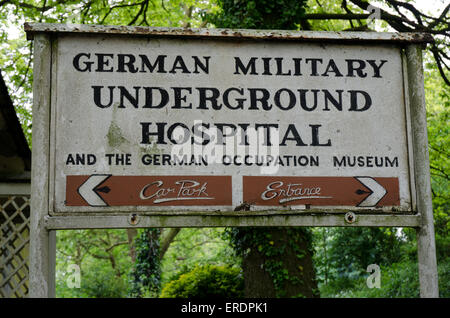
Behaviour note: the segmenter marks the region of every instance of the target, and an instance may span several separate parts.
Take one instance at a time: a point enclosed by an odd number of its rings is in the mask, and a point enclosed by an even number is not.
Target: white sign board
[[[52,86],[50,176],[50,207],[57,213],[154,211],[172,213],[187,211],[231,211],[244,204],[249,210],[305,210],[329,212],[349,210],[361,210],[389,212],[411,212],[413,203],[408,134],[409,118],[406,108],[401,51],[399,47],[388,45],[333,44],[204,39],[123,37],[95,35],[89,36],[60,34],[53,53]]]
[[[369,226],[414,227],[417,231],[419,274],[422,297],[438,297],[438,291],[426,119],[421,51],[424,44],[434,42],[430,34],[410,33],[339,32],[162,28],[85,25],[39,24],[24,24],[29,39],[34,38],[33,137],[30,237],[30,295],[34,297],[52,297],[54,287],[55,231],[60,229],[237,226]]]

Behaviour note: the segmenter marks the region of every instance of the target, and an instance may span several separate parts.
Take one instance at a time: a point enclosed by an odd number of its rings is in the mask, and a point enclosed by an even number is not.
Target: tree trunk
[[[134,240],[137,235],[137,229],[136,229],[130,228],[132,229],[127,229],[127,234],[128,242],[130,250],[130,254],[129,254],[132,260],[133,265],[134,264],[136,260],[136,248]]]
[[[296,228],[254,228],[252,229],[247,229],[245,235],[253,237],[251,241],[243,240],[250,244],[242,247],[245,252],[243,256],[243,268],[245,284],[245,296],[253,298],[294,297],[319,297],[312,260],[311,244],[310,235],[306,229]]]
[[[164,235],[164,236],[161,243],[160,252],[160,259],[162,260],[166,252],[170,246],[170,245],[174,240],[177,234],[180,232],[181,228],[170,228],[172,229],[168,229],[168,233]]]
[[[317,287],[312,262],[311,238],[307,229],[299,228],[284,228],[234,228],[229,230],[231,241],[237,252],[243,256],[243,269],[244,273],[246,297],[294,297],[298,296],[311,297],[317,296]],[[210,21],[220,28],[241,28],[278,29],[297,29],[299,17],[303,16],[307,1],[291,0],[282,1],[269,6],[270,1],[257,1],[251,6],[243,5],[241,1],[224,0],[219,2],[222,11],[209,16]],[[311,29],[308,21],[303,21],[303,28]],[[241,209],[249,208],[242,204]]]
[[[133,297],[141,297],[146,296],[157,297],[161,287],[161,278],[160,249],[160,229],[154,228],[145,228],[138,234],[135,241],[136,251],[136,259],[132,273],[132,284],[130,294]]]

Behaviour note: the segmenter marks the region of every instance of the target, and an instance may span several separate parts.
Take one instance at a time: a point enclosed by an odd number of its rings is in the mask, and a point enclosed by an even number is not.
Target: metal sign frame
[[[24,24],[28,38],[34,40],[33,129],[33,141],[31,201],[30,297],[54,297],[54,280],[56,237],[56,230],[66,229],[114,228],[179,227],[205,227],[284,226],[338,226],[399,227],[411,227],[417,230],[420,291],[421,297],[438,297],[437,271],[429,163],[424,86],[422,63],[422,45],[433,41],[430,35],[415,33],[336,32],[302,32],[212,29],[153,28],[109,26],[44,24]],[[244,39],[272,41],[316,42],[350,44],[355,43],[386,44],[398,46],[402,49],[403,75],[406,107],[409,112],[408,131],[412,132],[409,141],[411,176],[415,188],[412,192],[415,199],[415,214],[397,214],[389,213],[377,214],[355,211],[351,214],[341,213],[293,213],[285,214],[275,211],[260,213],[254,211],[250,213],[237,209],[232,213],[186,214],[173,216],[138,213],[127,213],[107,215],[90,214],[50,215],[49,199],[50,179],[50,157],[51,105],[56,101],[52,101],[52,68],[55,62],[52,58],[56,43],[54,35],[62,33],[95,34],[120,36],[205,38],[227,40]]]

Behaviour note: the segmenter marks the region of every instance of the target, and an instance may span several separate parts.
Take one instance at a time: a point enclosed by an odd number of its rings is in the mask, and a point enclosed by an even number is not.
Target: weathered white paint
[[[349,223],[345,221],[344,214],[328,215],[319,214],[317,215],[300,215],[291,213],[290,215],[269,214],[259,215],[248,215],[233,216],[221,214],[215,215],[182,215],[169,217],[158,215],[137,215],[138,221],[137,225],[130,225],[129,221],[130,215],[122,215],[106,216],[85,214],[81,215],[59,216],[50,216],[45,218],[45,223],[48,229],[57,230],[61,229],[106,228],[129,228],[166,227],[246,227],[287,226],[291,227],[306,226],[315,226],[338,227],[348,226],[359,227],[378,227],[382,226],[399,227],[417,227],[421,219],[416,215],[358,215],[355,223]]]
[[[423,71],[422,60],[422,52],[420,47],[416,45],[410,45],[406,47],[407,68],[409,83],[409,94],[414,155],[414,163],[416,180],[417,202],[417,208],[421,218],[421,222],[420,226],[417,230],[418,254],[420,289],[420,295],[427,298],[439,296],[435,238],[433,215],[429,161],[427,126]]]
[[[261,175],[261,169],[257,166],[211,164],[207,166],[172,166],[142,165],[141,160],[142,154],[171,154],[172,145],[141,145],[142,133],[140,122],[167,122],[167,127],[179,121],[191,128],[199,119],[204,123],[256,124],[271,123],[280,125],[280,139],[285,135],[288,124],[295,124],[305,144],[311,143],[311,125],[320,125],[320,143],[331,141],[332,147],[298,147],[289,142],[287,147],[280,147],[280,155],[319,156],[320,167],[280,167],[276,175],[283,176],[343,176],[398,177],[400,185],[400,206],[375,209],[384,212],[412,212],[409,170],[407,131],[400,48],[386,45],[371,46],[282,42],[275,45],[269,42],[221,41],[212,39],[207,41],[158,38],[128,38],[98,35],[89,37],[73,34],[58,36],[58,43],[55,47],[54,78],[52,117],[51,174],[51,206],[54,212],[103,212],[162,211],[160,207],[127,206],[123,207],[69,207],[65,205],[67,175],[113,174],[120,175],[233,175],[233,206],[164,207],[164,211],[202,210],[231,211],[242,202],[242,175]],[[198,95],[194,87],[215,87],[222,93],[229,87],[244,88],[244,98],[249,99],[248,88],[266,88],[274,95],[277,90],[286,88],[296,93],[298,89],[328,89],[337,97],[334,90],[343,89],[343,111],[338,111],[329,103],[330,111],[324,111],[323,92],[319,92],[317,111],[307,112],[300,107],[297,94],[297,104],[287,112],[274,106],[270,111],[258,110],[232,110],[225,107],[218,111],[197,109]],[[322,58],[325,64],[319,68],[322,74],[329,59],[333,58],[342,73],[347,73],[346,59],[387,60],[381,71],[382,77],[335,77],[332,71],[329,76],[313,76],[307,63],[302,66],[302,76],[235,75],[235,56],[246,62],[252,57],[285,58],[284,72],[293,71],[292,58]],[[166,69],[170,70],[175,56],[181,55],[189,68],[192,68],[191,56],[209,56],[209,74],[189,74],[109,72],[78,72],[73,66],[74,57],[81,52],[92,55],[84,61],[94,61],[96,52],[116,54],[110,65],[117,70],[117,54],[146,54],[150,58],[167,54]],[[118,108],[119,102],[117,86],[124,86],[133,94],[133,87],[161,87],[170,93],[168,106],[160,109],[134,108],[125,100],[124,108]],[[334,167],[333,158],[346,156],[371,156],[397,158],[399,167]],[[373,104],[367,112],[349,112],[349,94],[346,90],[361,90],[370,94]],[[186,94],[186,104],[193,103],[192,109],[174,109],[169,106],[173,103],[171,87],[192,87],[192,94]],[[102,97],[109,99],[108,86],[116,86],[114,104],[107,108],[97,107],[94,102],[92,86],[104,86]],[[95,165],[75,166],[66,164],[68,154],[94,154],[98,160]],[[105,153],[132,153],[132,166],[108,166]],[[322,207],[327,212],[344,209],[359,210],[365,208],[352,206],[330,207]],[[143,90],[139,96],[141,106],[145,97]],[[309,104],[313,93],[309,92]],[[264,209],[259,206],[250,209]],[[275,70],[275,61],[271,65]],[[367,64],[367,73],[371,72]]]
[[[418,228],[419,271],[422,297],[438,297],[438,292],[433,220],[431,201],[426,128],[426,122],[420,47],[410,45],[406,50],[407,74],[400,61],[400,49],[390,46],[377,46],[377,56],[388,56],[398,62],[388,70],[388,80],[366,86],[361,82],[343,79],[344,84],[374,90],[378,96],[385,96],[386,103],[376,103],[384,110],[383,114],[373,114],[383,123],[381,141],[359,136],[354,137],[360,142],[373,142],[372,147],[355,143],[343,147],[357,146],[365,149],[390,147],[389,151],[402,152],[398,176],[401,180],[402,205],[407,213],[415,210],[415,199],[419,214],[407,215],[402,213],[378,215],[366,210],[358,211],[355,223],[349,223],[344,219],[345,208],[332,214],[316,213],[322,211],[291,211],[287,210],[219,212],[209,211],[167,211],[174,216],[169,217],[162,211],[157,213],[149,211],[134,216],[124,212],[140,209],[120,209],[105,215],[98,211],[91,213],[67,213],[51,216],[57,206],[62,212],[61,193],[53,197],[66,171],[60,166],[61,152],[66,151],[64,141],[79,145],[95,142],[93,138],[96,134],[95,130],[79,132],[71,130],[70,116],[81,116],[75,118],[87,118],[64,108],[59,99],[58,86],[70,72],[59,72],[69,62],[60,56],[60,43],[53,42],[53,48],[49,36],[41,33],[50,32],[71,32],[72,28],[38,25],[28,30],[35,40],[33,130],[33,147],[40,150],[33,153],[31,217],[30,280],[30,297],[54,297],[55,229],[156,227],[242,226],[401,226]],[[428,42],[428,38],[415,35],[388,35],[344,33],[330,35],[329,40],[334,43],[341,38],[349,42],[366,40],[381,43]],[[104,118],[94,117],[97,125],[105,138],[105,122],[115,122],[125,141],[132,140],[133,133],[126,131],[131,125],[109,112]],[[84,107],[81,102],[85,97],[80,89],[85,79],[79,77],[77,83],[70,82],[62,87],[67,92],[78,93],[78,99],[71,97],[64,101],[70,106]],[[136,32],[147,35],[152,33],[163,38],[163,30],[142,30],[120,27],[117,32],[112,28],[98,29],[100,34],[119,33],[124,34]],[[292,40],[292,34],[263,32],[251,32],[243,35],[247,38],[269,39],[274,36],[279,39]],[[355,128],[373,133],[377,123],[371,116],[363,126],[353,122],[341,129]],[[293,36],[299,41],[326,41],[327,34],[307,34],[297,33]],[[351,51],[341,52],[335,44],[326,44],[326,48],[336,50],[342,59],[356,53]],[[366,56],[371,56],[369,48],[357,44],[350,46]],[[306,44],[305,48],[319,57],[321,52],[314,44]],[[132,143],[121,142],[117,146],[129,150],[136,146]],[[82,27],[72,31],[86,33],[96,29],[91,27]],[[253,43],[258,53],[263,53],[265,49],[262,43]],[[395,136],[394,145],[387,143],[389,132]],[[201,38],[207,38],[210,34],[203,30],[196,33]],[[290,43],[281,44],[283,54],[289,51]],[[70,126],[57,133],[61,122]],[[235,39],[237,34],[221,33],[228,38]],[[179,30],[170,32],[175,38],[183,33]],[[121,79],[132,85],[134,81],[125,76]],[[400,116],[400,123],[393,120],[393,116]],[[74,137],[85,137],[84,144]],[[192,78],[185,78],[183,83],[190,83]],[[222,71],[227,71],[226,65],[221,63]],[[159,40],[149,40],[153,46]],[[71,138],[66,137],[68,133],[75,133]],[[413,138],[406,138],[411,130]],[[133,39],[135,43],[146,40]],[[237,46],[241,47],[244,42],[239,41]],[[87,116],[96,114],[89,110]],[[229,44],[219,43],[225,47],[234,44]],[[209,81],[204,80],[203,84],[210,85]],[[87,144],[87,149],[92,150],[91,145]],[[134,85],[141,83],[135,79]],[[278,80],[271,85],[279,85]],[[50,91],[54,92],[50,101]],[[210,174],[218,174],[213,169]],[[240,188],[240,180],[235,180]],[[133,48],[139,51],[139,45]],[[104,78],[104,85],[109,85]],[[246,81],[240,85],[250,84]],[[398,80],[405,79],[403,84]],[[387,103],[394,108],[386,107]],[[118,167],[115,172],[121,172]],[[241,202],[237,200],[233,205]]]
[[[102,25],[53,24],[51,23],[25,23],[24,28],[30,40],[35,34],[44,33],[69,33],[74,34],[78,33],[97,34],[117,34],[139,36],[166,37],[203,38],[240,39],[253,39],[299,41],[313,41],[326,42],[335,41],[341,43],[346,42],[391,43],[424,43],[433,41],[432,35],[425,33],[410,33],[406,32],[402,33],[378,32],[350,32],[308,31],[268,30],[234,29],[177,28],[153,27],[125,26],[112,25],[108,26]]]
[[[51,43],[49,35],[37,35],[34,40],[34,61],[33,102],[33,147],[40,150],[33,152],[32,161],[32,173],[30,213],[30,235],[29,296],[38,298],[47,297],[52,297],[54,293],[54,260],[56,246],[55,241],[55,230],[52,234],[45,227],[43,220],[45,216],[49,214],[48,199],[49,171],[48,167],[49,161],[49,131],[50,99]]]

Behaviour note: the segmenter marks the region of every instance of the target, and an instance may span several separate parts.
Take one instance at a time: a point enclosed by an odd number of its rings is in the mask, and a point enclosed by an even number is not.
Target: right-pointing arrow
[[[109,206],[101,197],[98,193],[99,192],[107,193],[111,190],[107,187],[98,188],[98,187],[112,175],[106,174],[100,174],[96,175],[92,175],[78,188],[78,192],[83,199],[91,206]]]
[[[387,193],[386,189],[371,177],[355,177],[357,180],[371,191],[369,195],[362,201],[356,206],[360,207],[372,207],[376,206]],[[362,193],[366,192],[361,190],[359,194],[364,194]]]

